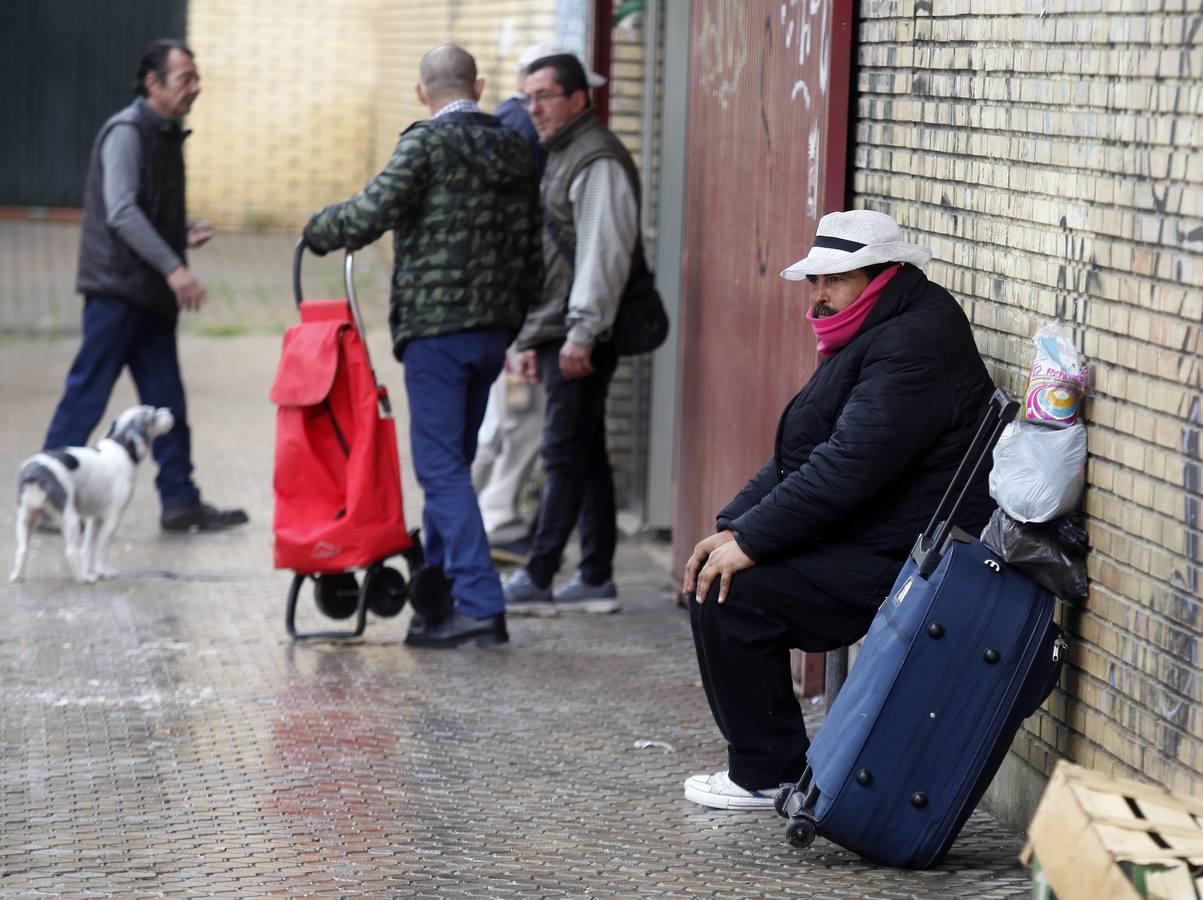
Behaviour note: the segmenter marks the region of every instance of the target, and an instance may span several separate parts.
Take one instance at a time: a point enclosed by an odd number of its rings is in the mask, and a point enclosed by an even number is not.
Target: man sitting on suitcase
[[[404,364],[414,468],[424,494],[423,526],[426,563],[443,571],[455,603],[453,613],[440,621],[413,620],[405,642],[412,646],[453,647],[468,641],[486,645],[508,641],[500,579],[493,565],[469,471],[490,386],[501,370],[507,346],[516,335],[531,301],[541,295],[543,275],[541,221],[534,161],[523,137],[477,107],[483,87],[473,57],[457,45],[445,44],[431,50],[421,59],[417,95],[433,116],[406,129],[386,167],[358,195],[315,214],[303,232],[307,245],[319,254],[341,247],[358,248],[393,230],[395,255],[390,304],[394,356]]]
[[[728,744],[729,768],[713,775],[695,775],[685,781],[685,797],[704,806],[729,809],[771,809],[777,785],[800,778],[809,741],[791,679],[789,648],[818,653],[851,644],[864,635],[916,539],[929,520],[969,446],[993,389],[966,317],[952,296],[919,271],[932,254],[903,240],[898,224],[886,214],[856,209],[823,216],[811,253],[781,273],[783,279],[810,282],[810,321],[816,334],[821,362],[814,375],[782,413],[772,458],[718,514],[716,532],[697,544],[683,573],[701,676],[713,714]],[[993,510],[984,470],[969,488],[954,522],[977,534]]]

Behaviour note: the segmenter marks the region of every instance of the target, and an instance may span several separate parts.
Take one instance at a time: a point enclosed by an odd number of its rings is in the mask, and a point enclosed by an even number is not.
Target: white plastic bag
[[[1077,509],[1085,483],[1087,443],[1085,426],[1080,422],[1068,428],[1054,428],[1016,420],[1005,427],[993,452],[994,465],[989,478],[990,494],[1007,515],[1023,523],[1046,522]]]
[[[1070,427],[1078,421],[1087,380],[1087,365],[1074,344],[1071,327],[1062,321],[1054,321],[1040,328],[1032,339],[1037,347],[1024,402],[1024,416],[1027,420],[1046,423],[1055,427]]]

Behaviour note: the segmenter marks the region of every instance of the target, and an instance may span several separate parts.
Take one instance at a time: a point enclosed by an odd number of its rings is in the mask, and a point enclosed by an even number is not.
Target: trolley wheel
[[[786,810],[786,805],[790,798],[796,792],[796,785],[793,783],[784,783],[779,788],[774,798],[774,808],[778,815],[784,818],[788,818],[789,814]]]
[[[454,601],[450,591],[450,585],[441,566],[424,566],[413,573],[410,586],[410,603],[415,613],[421,616],[428,626],[434,626],[449,616],[453,609]]]
[[[318,609],[326,616],[333,619],[347,619],[357,611],[359,587],[354,572],[345,573],[327,574],[314,576],[315,586],[315,599]]]
[[[404,577],[398,570],[385,566],[370,570],[365,574],[366,603],[369,610],[379,617],[394,617],[402,611],[408,596],[408,587]]]
[[[813,819],[808,816],[802,816],[790,820],[786,828],[786,840],[793,848],[804,849],[810,846],[814,842],[817,831],[816,824]]]

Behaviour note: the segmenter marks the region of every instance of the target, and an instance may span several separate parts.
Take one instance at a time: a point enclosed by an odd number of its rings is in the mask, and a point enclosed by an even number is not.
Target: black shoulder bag
[[[654,275],[647,265],[640,236],[637,241],[631,269],[611,331],[611,342],[619,356],[633,356],[652,352],[663,344],[669,331],[669,321],[661,298],[654,282]],[[557,224],[545,214],[545,221],[559,252],[574,269],[576,252],[564,240]]]

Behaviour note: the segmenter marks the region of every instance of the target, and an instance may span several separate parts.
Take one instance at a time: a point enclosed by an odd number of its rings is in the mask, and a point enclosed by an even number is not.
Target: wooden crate
[[[1021,861],[1038,869],[1059,900],[1198,900],[1203,897],[1203,801],[1173,794],[1160,786],[1113,779],[1061,760],[1056,767],[1030,825]]]

